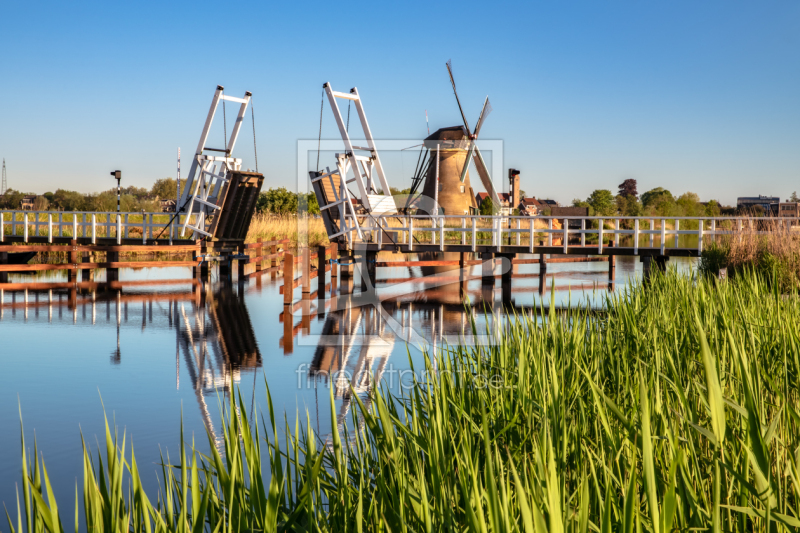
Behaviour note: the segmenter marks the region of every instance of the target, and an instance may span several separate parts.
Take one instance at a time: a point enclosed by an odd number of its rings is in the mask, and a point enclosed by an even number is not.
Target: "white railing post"
[[[408,232],[408,247],[409,251],[413,251],[413,225],[414,219],[413,217],[409,217]]]
[[[521,245],[521,234],[519,230],[520,230],[521,226],[521,221],[518,217],[516,220],[516,230],[517,228],[516,237],[516,245],[519,246]]]
[[[638,256],[639,240],[640,233],[639,218],[636,218],[634,224],[634,256]]]
[[[153,239],[154,235],[154,228],[153,230],[154,221],[153,214],[150,214],[149,217],[150,238],[151,239]]]
[[[28,243],[28,216],[27,212],[25,212],[23,217],[24,229],[24,242]]]
[[[142,245],[146,244],[147,238],[147,218],[145,214],[143,212],[142,217]]]
[[[581,247],[585,247],[586,241],[585,235],[586,225],[586,219],[582,217],[581,222]]]
[[[121,217],[117,214],[116,221],[117,225],[116,230],[116,235],[117,245],[121,244],[122,232],[122,221]]]
[[[12,231],[11,235],[16,237],[16,213],[15,211],[11,211],[11,227]]]
[[[4,242],[4,213],[0,212],[0,242]]]
[[[666,243],[666,219],[661,219],[661,231],[660,248],[661,256],[665,255]]]
[[[703,249],[703,221],[701,220],[699,221],[698,230],[698,253],[702,253]]]
[[[129,215],[125,213],[124,218],[124,238],[128,239],[129,235],[129,223],[128,225],[129,219]]]
[[[73,212],[73,218],[72,223],[73,221],[72,235],[72,239],[77,239],[77,214]]]
[[[476,250],[476,234],[477,236],[476,226],[477,220],[474,216],[472,219],[472,241],[471,243],[472,247],[472,251],[475,252]]]
[[[445,224],[445,220],[444,217],[443,217],[439,219],[440,241],[440,251],[444,250],[445,237],[444,228]]]
[[[604,222],[602,218],[599,218],[598,221],[599,225],[598,234],[598,253],[602,253],[603,249],[604,226]]]
[[[614,229],[615,233],[614,238],[614,246],[617,247],[619,246],[619,237],[620,221],[619,219],[615,219],[614,224]]]
[[[568,253],[568,242],[569,236],[568,238],[569,226],[569,219],[565,218],[563,220],[562,234],[563,246],[563,253],[566,254]]]
[[[52,243],[53,229],[53,222],[52,213],[48,213],[48,243]]]
[[[92,233],[92,244],[96,244],[96,213],[92,213],[92,225],[91,229]]]
[[[553,223],[553,219],[549,217],[548,222],[548,234],[547,245],[548,247],[552,247],[552,237]]]
[[[716,219],[712,219],[710,222],[710,233],[712,236],[712,242],[716,242],[717,241],[716,236]]]
[[[534,218],[531,217],[529,221],[529,253],[534,253]]]
[[[653,248],[654,247],[655,229],[654,219],[650,219],[649,222],[649,248]]]
[[[674,247],[677,248],[679,247],[679,236],[680,220],[676,218],[675,223],[675,232],[674,243]]]
[[[498,217],[497,222],[497,252],[498,250],[498,253],[503,245],[502,229],[503,231],[503,219]]]
[[[462,246],[466,244],[466,232],[462,231],[461,235],[461,244]],[[466,228],[466,219],[462,217],[462,230],[465,230]]]

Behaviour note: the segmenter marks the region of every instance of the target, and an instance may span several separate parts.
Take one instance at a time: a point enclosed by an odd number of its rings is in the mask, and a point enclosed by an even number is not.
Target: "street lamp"
[[[109,174],[112,176],[116,179],[118,183],[117,190],[117,211],[119,214],[120,210],[120,198],[121,190],[120,192],[121,171],[119,170],[115,170],[117,171],[113,171]]]

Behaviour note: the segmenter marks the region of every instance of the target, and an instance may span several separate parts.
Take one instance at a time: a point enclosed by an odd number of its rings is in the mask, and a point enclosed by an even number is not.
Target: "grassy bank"
[[[780,290],[786,292],[800,290],[800,233],[774,225],[765,227],[763,233],[749,232],[719,237],[717,241],[705,246],[699,266],[701,272],[707,275],[716,275],[721,268],[728,268],[728,275],[735,276],[748,271],[754,271],[775,280]]]
[[[796,531],[800,524],[800,388],[800,302],[782,296],[762,278],[746,274],[722,284],[672,274],[609,296],[607,313],[600,318],[580,310],[537,317],[520,316],[504,330],[498,346],[452,347],[419,372],[419,380],[401,399],[378,393],[368,408],[360,403],[353,413],[356,431],[319,438],[310,422],[283,430],[270,403],[261,428],[248,425],[245,402],[230,406],[224,423],[225,455],[204,456],[184,448],[178,467],[164,467],[160,495],[143,493],[135,457],[110,430],[106,436],[106,452],[94,458],[86,451],[83,493],[90,531],[129,531],[501,531],[561,532]],[[23,454],[23,509],[18,519],[10,519],[11,531],[62,530],[42,464]]]

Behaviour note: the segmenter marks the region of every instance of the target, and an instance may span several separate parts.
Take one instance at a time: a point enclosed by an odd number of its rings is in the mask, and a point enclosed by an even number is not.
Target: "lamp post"
[[[121,192],[120,187],[121,175],[121,171],[119,170],[115,170],[110,173],[110,175],[114,177],[117,181],[118,182],[117,191],[117,211],[119,214],[120,210],[120,196]]]

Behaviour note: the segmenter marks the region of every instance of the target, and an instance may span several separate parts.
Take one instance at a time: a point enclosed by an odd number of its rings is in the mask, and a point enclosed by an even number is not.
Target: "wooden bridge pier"
[[[8,253],[4,251],[0,251],[0,265],[4,265],[8,263]],[[0,283],[8,283],[8,272],[0,271]]]
[[[503,268],[501,276],[501,280],[502,302],[510,302],[512,298],[511,294],[512,294],[511,288],[513,271],[513,260],[517,254],[498,254],[498,256],[501,260],[501,268]],[[506,260],[509,264],[505,264]]]

